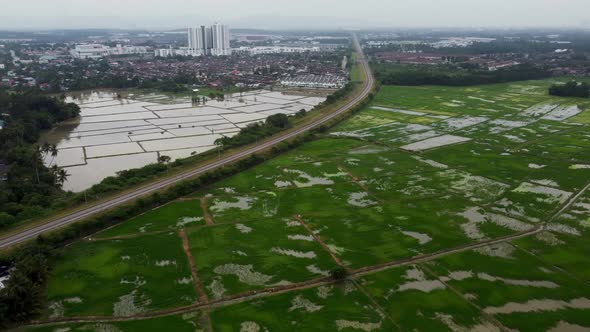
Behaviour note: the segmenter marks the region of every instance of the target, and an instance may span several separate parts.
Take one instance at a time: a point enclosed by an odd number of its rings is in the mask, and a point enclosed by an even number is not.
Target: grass
[[[280,220],[266,219],[247,223],[198,228],[190,231],[188,235],[191,253],[195,259],[198,273],[205,289],[210,298],[215,299],[247,291],[308,280],[322,276],[336,266],[328,255],[303,227],[292,220]]]
[[[151,235],[123,240],[84,240],[63,249],[53,262],[47,289],[47,296],[50,309],[47,314],[51,317],[91,315],[129,315],[145,311],[168,308],[195,303],[196,298],[186,257],[182,251],[181,240],[175,232],[165,234]]]
[[[366,296],[353,285],[344,284],[335,286],[323,286],[260,299],[234,305],[218,309],[211,314],[211,318],[214,330],[224,332],[243,330],[249,326],[256,326],[262,331],[266,330],[273,331],[353,331],[351,325],[366,331],[374,330],[389,331],[395,330],[393,323],[387,318],[379,315],[376,308]],[[249,331],[259,330],[253,328]]]
[[[365,80],[365,76],[361,68],[357,63],[358,53],[354,52],[353,51],[351,60],[352,64],[352,65],[350,73],[350,77],[351,81],[356,82],[363,81]]]
[[[380,272],[363,278],[359,281],[393,319],[398,325],[403,326],[405,331],[456,331],[462,328],[468,330],[486,321],[479,312],[462,298],[447,288],[434,277],[423,270],[420,266],[413,265]],[[412,277],[415,273],[422,274],[423,289],[427,289],[429,282],[438,287],[427,291],[419,289],[420,285],[416,283],[416,288],[411,288],[412,282],[417,282]],[[445,321],[445,316],[454,324],[460,328],[455,330]]]
[[[143,233],[158,232],[174,230],[192,225],[204,225],[203,211],[200,206],[200,201],[196,199],[192,200],[176,201],[162,206],[138,216],[98,234],[97,238],[106,238],[139,234]]]
[[[488,251],[470,251],[448,256],[430,264],[432,268],[439,277],[447,276],[449,285],[463,294],[475,294],[470,301],[490,312],[491,308],[504,306],[509,303],[526,303],[532,300],[546,301],[544,300],[567,301],[585,296],[590,290],[586,284],[560,272],[550,265],[546,265],[525,252],[506,244],[506,248],[500,249],[502,256],[490,255]],[[523,331],[532,331],[547,330],[555,326],[561,321],[580,323],[585,326],[590,323],[588,316],[589,310],[572,309],[565,307],[559,307],[555,309],[547,309],[539,308],[530,312],[501,313],[493,315],[505,326]],[[460,278],[452,276],[451,272],[470,271],[469,277]]]
[[[588,229],[590,224],[590,194],[586,193],[575,203],[553,222],[555,231],[551,233],[557,239],[548,243],[541,238],[535,237],[520,239],[514,242],[514,244],[530,253],[534,254],[536,258],[549,265],[555,266],[580,280],[586,281],[590,281],[590,259],[586,254],[590,248],[588,240],[590,233]]]

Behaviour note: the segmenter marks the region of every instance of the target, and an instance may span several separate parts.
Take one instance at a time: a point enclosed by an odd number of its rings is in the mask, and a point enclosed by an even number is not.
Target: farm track
[[[209,212],[208,208],[207,207],[207,197],[201,197],[200,200],[200,206],[202,210],[206,225],[211,226],[215,224],[213,220],[213,218]]]
[[[148,195],[181,182],[195,177],[248,157],[253,154],[265,151],[281,143],[299,136],[314,129],[347,112],[366,98],[372,92],[374,81],[369,65],[355,36],[354,37],[354,47],[360,55],[357,60],[361,67],[366,78],[364,82],[362,92],[335,111],[326,114],[310,123],[268,140],[256,146],[248,148],[207,164],[158,181],[108,200],[36,226],[11,234],[0,239],[0,249],[10,247],[32,239],[43,233],[58,229],[113,208],[130,202],[141,197]]]
[[[369,190],[367,186],[361,182],[361,180],[353,174],[347,168],[340,164],[337,166],[343,171],[348,174],[348,175],[352,182],[358,186],[370,195]]]
[[[315,233],[303,220],[300,215],[296,215],[295,214],[294,219],[302,225],[321,247],[330,255],[332,259],[337,265],[341,267],[345,267],[337,256],[330,249],[323,241],[320,236]]]
[[[178,234],[182,241],[182,247],[188,261],[195,290],[198,297],[198,303],[208,303],[209,299],[204,291],[200,280],[198,276],[195,261],[190,251],[190,247],[188,239],[186,235],[186,231],[184,229],[180,229]]]

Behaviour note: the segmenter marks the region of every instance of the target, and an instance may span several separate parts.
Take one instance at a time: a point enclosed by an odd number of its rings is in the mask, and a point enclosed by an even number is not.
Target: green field
[[[159,326],[195,327],[220,331],[392,331],[575,331],[590,328],[589,258],[590,220],[590,141],[588,100],[550,97],[545,93],[552,80],[469,87],[383,87],[372,104],[315,140],[179,200],[149,212],[62,249],[53,262],[48,289],[48,305],[44,321],[61,317],[126,316],[155,313],[165,314],[160,318],[112,323],[120,331],[142,327],[149,332]],[[348,281],[333,284],[329,274],[340,266],[348,270]],[[191,305],[203,308],[197,316],[192,306],[180,310],[189,316],[167,315],[163,310]],[[102,330],[88,322],[71,326],[72,329]]]

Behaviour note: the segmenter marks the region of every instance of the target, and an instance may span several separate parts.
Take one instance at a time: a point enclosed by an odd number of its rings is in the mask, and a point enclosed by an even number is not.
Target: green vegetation
[[[462,298],[444,285],[437,277],[429,274],[422,266],[412,265],[408,267],[397,268],[381,272],[362,278],[360,283],[385,311],[395,321],[406,330],[427,331],[451,331],[463,329],[468,330],[476,330],[477,325],[489,325],[481,313]],[[458,326],[454,330],[452,326]]]
[[[16,323],[20,323],[25,322],[36,316],[44,310],[45,304],[45,291],[48,275],[48,264],[47,259],[49,255],[49,251],[40,240],[39,243],[18,253],[13,262],[14,269],[9,279],[0,291],[0,327],[4,328]]]
[[[104,238],[133,235],[139,233],[146,233],[165,232],[182,228],[188,225],[200,225],[204,224],[204,219],[199,200],[182,200],[163,205],[126,221],[99,234],[98,237]]]
[[[181,244],[181,240],[175,232],[134,237],[123,240],[115,239],[87,239],[69,247],[54,258],[51,274],[47,289],[48,307],[47,317],[53,318],[76,315],[102,315],[129,316],[149,310],[168,308],[195,303],[196,297],[191,276]]]
[[[531,331],[548,330],[562,322],[584,326],[590,324],[588,316],[589,302],[574,308],[563,304],[575,299],[585,298],[590,290],[586,284],[558,271],[552,266],[539,261],[535,256],[518,249],[510,244],[502,244],[448,256],[430,264],[435,275],[448,282],[448,286],[456,289],[462,294],[478,294],[469,300],[500,321],[504,326],[521,331]],[[548,239],[549,233],[541,233],[533,237]]]
[[[346,279],[348,275],[348,271],[346,269],[342,268],[337,268],[330,271],[330,277],[336,281],[342,281]]]
[[[373,330],[390,331],[395,329],[394,324],[386,317],[381,316],[378,310],[364,294],[349,281],[343,285],[329,285],[265,298],[222,308],[214,311],[211,315],[214,330],[226,332],[243,330],[250,331],[266,330],[273,331],[329,331],[361,329],[367,331]]]
[[[43,159],[46,155],[50,157],[57,153],[53,146],[45,145],[39,146],[37,142],[41,131],[49,129],[57,122],[66,120],[76,117],[80,111],[76,104],[67,104],[60,100],[40,95],[35,92],[8,94],[0,91],[0,120],[4,120],[4,128],[0,130],[0,228],[4,228],[20,221],[38,216],[51,209],[57,198],[64,197],[61,187],[67,176],[65,172],[56,167],[50,168],[44,166]]]
[[[292,221],[274,220],[268,218],[264,220],[198,228],[187,232],[193,256],[196,260],[197,272],[209,298],[218,299],[252,290],[301,282],[320,276],[333,268],[335,264],[331,260],[329,256],[302,226]]]
[[[276,115],[269,116],[264,123],[257,122],[248,125],[244,128],[242,128],[238,134],[234,136],[225,136],[216,140],[215,144],[221,147],[227,148],[243,146],[271,136],[281,131],[291,127],[290,118],[284,114],[274,114]]]
[[[526,64],[518,65],[508,68],[503,68],[493,71],[485,69],[473,68],[468,65],[446,65],[428,66],[412,65],[390,64],[372,64],[372,66],[376,79],[385,85],[407,85],[411,86],[420,85],[438,85],[461,86],[476,85],[518,81],[530,79],[538,79],[550,77],[550,73],[534,66]]]
[[[359,55],[356,52],[352,53],[349,61],[350,69],[350,80],[353,82],[357,82],[362,80],[363,78],[363,73],[361,69],[356,63],[358,56]]]
[[[564,84],[553,84],[549,89],[549,94],[555,96],[567,97],[571,97],[588,98],[590,95],[590,84],[583,82],[580,83],[575,81],[571,81]]]

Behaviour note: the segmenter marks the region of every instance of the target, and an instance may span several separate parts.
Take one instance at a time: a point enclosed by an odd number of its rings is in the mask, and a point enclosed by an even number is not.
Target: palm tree
[[[48,149],[48,153],[51,154],[52,158],[49,164],[50,165],[52,165],[54,161],[54,160],[58,154],[58,150],[55,144],[51,144]]]
[[[61,185],[59,186],[63,187],[63,184],[66,182],[69,175],[65,169],[61,168],[57,173],[57,182]]]
[[[39,147],[40,152],[43,153],[48,153],[50,151],[51,147],[52,146],[48,143],[46,142],[44,143],[43,144],[43,145]]]

